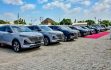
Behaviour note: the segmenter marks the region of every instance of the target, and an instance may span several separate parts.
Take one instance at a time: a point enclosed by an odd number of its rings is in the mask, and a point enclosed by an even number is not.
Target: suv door
[[[0,28],[0,43],[3,43],[3,37],[5,29],[2,25]]]
[[[3,36],[3,40],[5,44],[10,45],[11,45],[13,37],[13,34],[11,29],[10,26],[4,26],[4,32],[5,32]]]

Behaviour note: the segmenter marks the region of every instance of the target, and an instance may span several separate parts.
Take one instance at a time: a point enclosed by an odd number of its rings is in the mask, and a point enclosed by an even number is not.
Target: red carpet
[[[110,33],[108,32],[101,32],[97,34],[90,35],[83,37],[86,38],[97,39]]]

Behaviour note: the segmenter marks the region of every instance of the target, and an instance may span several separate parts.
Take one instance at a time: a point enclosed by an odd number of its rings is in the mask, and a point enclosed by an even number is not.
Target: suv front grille
[[[59,39],[63,39],[63,34],[57,34],[57,36]]]
[[[42,37],[30,37],[29,39],[33,42],[41,42],[42,41]]]

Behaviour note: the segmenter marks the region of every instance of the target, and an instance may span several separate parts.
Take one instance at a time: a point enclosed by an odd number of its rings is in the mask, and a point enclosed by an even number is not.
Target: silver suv
[[[44,35],[44,45],[46,45],[46,46],[50,44],[50,43],[54,43],[59,42],[64,40],[64,36],[62,32],[58,31],[55,31],[50,28],[50,27],[43,25],[34,25],[32,26],[28,26],[31,30],[35,31],[40,32]]]
[[[1,44],[5,44],[11,46],[12,46],[12,47],[15,52],[19,52],[21,49],[25,48],[29,48],[38,47],[38,49],[41,45],[43,40],[43,35],[41,33],[35,32],[31,32],[33,31],[28,28],[23,26],[8,25],[3,25],[1,26],[0,27],[0,42]]]

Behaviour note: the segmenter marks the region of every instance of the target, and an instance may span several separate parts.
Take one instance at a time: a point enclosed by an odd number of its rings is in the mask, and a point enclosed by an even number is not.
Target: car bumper
[[[90,35],[90,31],[89,32],[88,30],[87,35]]]
[[[54,39],[56,40],[51,40],[51,43],[54,43],[63,41],[63,39]]]
[[[75,39],[76,36],[71,36],[70,35],[69,40]]]
[[[38,43],[34,44],[27,44],[22,46],[22,48],[31,48],[38,47],[42,45],[42,43]]]
[[[77,39],[78,39],[79,33],[75,34],[74,38]]]
[[[78,34],[78,37],[82,36],[81,35],[80,31]]]
[[[84,32],[83,35],[84,36],[88,35],[88,33],[86,32]]]

